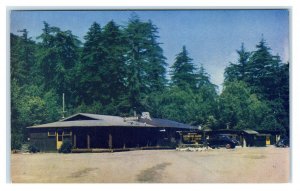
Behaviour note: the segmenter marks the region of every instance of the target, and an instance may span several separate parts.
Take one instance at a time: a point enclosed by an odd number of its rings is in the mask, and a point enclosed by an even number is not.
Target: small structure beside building
[[[249,129],[245,130],[219,129],[221,130],[201,130],[187,131],[181,132],[182,140],[183,144],[197,144],[202,143],[207,139],[208,139],[217,135],[225,135],[231,138],[233,138],[239,141],[240,145],[244,147],[261,147],[271,145],[275,145],[275,144],[280,138],[280,132],[278,131],[262,130],[253,130]]]
[[[248,146],[246,147],[256,146],[256,140],[258,134],[260,134],[256,131],[248,129],[249,130],[245,130],[241,131],[242,139],[243,141],[241,142],[242,146]],[[261,139],[258,140],[261,141]],[[259,146],[261,144],[260,142]]]
[[[266,136],[266,145],[273,145],[277,143],[281,138],[281,135],[279,131],[271,130],[256,130],[261,134],[265,134]]]
[[[280,131],[270,130],[255,130],[257,131],[251,130],[244,130],[245,134],[245,138],[247,145],[245,146],[255,146],[259,147],[271,145],[275,145],[278,140],[279,142],[280,136]]]

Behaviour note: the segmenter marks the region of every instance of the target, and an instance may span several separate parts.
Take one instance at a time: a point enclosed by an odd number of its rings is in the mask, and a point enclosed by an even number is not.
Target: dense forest
[[[45,22],[40,36],[34,40],[30,38],[26,29],[21,30],[21,36],[10,33],[11,111],[11,131],[12,149],[20,148],[22,142],[26,141],[26,127],[33,125],[56,121],[62,118],[62,94],[65,93],[66,107],[66,116],[81,112],[125,116],[131,116],[135,112],[140,113],[144,111],[149,111],[152,117],[165,118],[201,127],[203,129],[256,129],[279,130],[284,134],[289,133],[289,63],[283,63],[278,55],[271,55],[271,49],[263,38],[258,43],[254,52],[247,51],[243,44],[237,51],[238,60],[229,63],[224,73],[225,77],[222,90],[218,94],[217,87],[210,80],[210,76],[202,65],[194,63],[188,52],[188,48],[183,45],[182,49],[175,57],[175,62],[170,64],[170,74],[167,73],[167,65],[159,40],[158,28],[150,21],[142,21],[136,16],[132,16],[124,27],[110,20],[104,27],[94,21],[90,27],[82,43],[70,30],[64,31]]]

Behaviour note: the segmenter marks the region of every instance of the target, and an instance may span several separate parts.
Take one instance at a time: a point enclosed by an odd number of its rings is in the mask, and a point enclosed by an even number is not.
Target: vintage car
[[[209,147],[213,148],[226,147],[227,149],[234,148],[238,145],[239,145],[239,142],[235,139],[230,137],[230,136],[222,134],[217,135],[213,136],[208,139],[207,138],[207,143]]]
[[[289,147],[289,139],[287,138],[282,138],[284,139],[280,139],[275,145],[277,147]]]

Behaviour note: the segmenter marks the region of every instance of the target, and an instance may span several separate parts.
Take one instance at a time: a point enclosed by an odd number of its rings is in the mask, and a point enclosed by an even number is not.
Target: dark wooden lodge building
[[[42,151],[55,151],[60,148],[64,141],[69,141],[72,143],[74,150],[90,150],[95,149],[104,150],[134,148],[175,148],[181,139],[179,132],[182,131],[192,131],[198,128],[166,119],[151,118],[149,113],[145,112],[139,117],[131,117],[125,118],[117,116],[100,115],[84,113],[79,113],[64,119],[56,122],[28,127],[29,133],[30,144],[36,146]]]

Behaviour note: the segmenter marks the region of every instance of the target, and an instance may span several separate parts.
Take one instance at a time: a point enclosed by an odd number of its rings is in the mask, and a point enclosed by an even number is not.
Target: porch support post
[[[243,137],[243,144],[242,142],[243,146],[243,147],[247,147],[246,137],[244,135]]]
[[[90,146],[90,136],[91,135],[87,134],[87,147],[89,150]]]
[[[77,147],[76,142],[76,134],[74,134],[73,143],[75,149]]]
[[[113,134],[109,133],[109,137],[108,144],[110,149],[112,149],[112,135]]]

